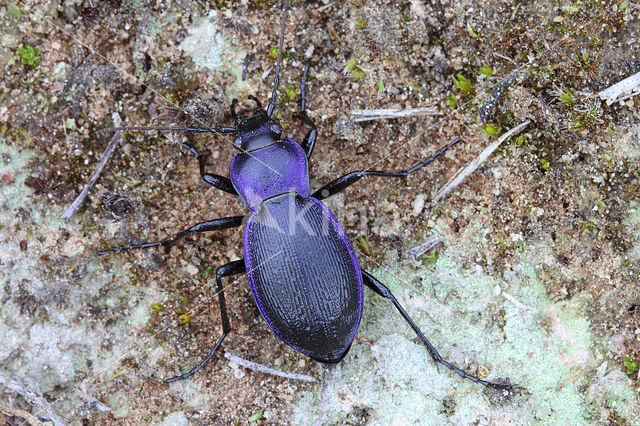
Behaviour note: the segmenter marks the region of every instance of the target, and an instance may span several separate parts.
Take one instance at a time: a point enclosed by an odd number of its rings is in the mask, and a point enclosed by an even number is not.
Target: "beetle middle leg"
[[[97,252],[98,255],[103,255],[111,252],[124,251],[141,248],[146,248],[171,245],[176,241],[193,232],[203,232],[233,228],[241,225],[244,218],[244,216],[235,216],[231,217],[221,218],[202,222],[183,230],[172,236],[156,242],[117,247]]]
[[[184,379],[194,374],[206,365],[215,355],[226,336],[230,333],[231,329],[227,311],[224,293],[224,288],[222,284],[222,278],[246,272],[244,258],[224,265],[218,268],[216,272],[216,293],[218,294],[223,331],[222,335],[218,340],[205,359],[198,365],[186,373],[165,380],[166,383],[170,383],[175,381]]]
[[[221,190],[233,195],[238,195],[229,178],[215,174],[205,172],[204,168],[205,168],[206,159],[210,152],[201,153],[190,145],[186,143],[182,143],[182,146],[187,149],[192,153],[198,157],[199,167],[200,174],[203,180]]]
[[[301,119],[303,122],[311,127],[304,140],[301,145],[305,152],[307,158],[310,158],[313,151],[318,132],[315,124],[307,114],[306,109],[306,80],[309,69],[309,65],[306,65],[303,74],[301,84],[301,111],[295,115],[295,117]]]
[[[388,299],[392,302],[405,320],[411,327],[426,347],[433,360],[449,368],[462,377],[491,388],[496,389],[510,389],[513,387],[508,384],[502,384],[485,381],[467,373],[444,359],[424,335],[409,315],[403,308],[387,287],[366,271],[362,271],[363,283],[379,295]]]
[[[345,189],[365,176],[398,177],[405,177],[425,166],[433,161],[451,147],[462,140],[458,137],[453,141],[440,149],[428,158],[409,169],[401,171],[393,172],[370,170],[365,170],[355,171],[344,175],[324,186],[312,194],[312,197],[321,200]]]

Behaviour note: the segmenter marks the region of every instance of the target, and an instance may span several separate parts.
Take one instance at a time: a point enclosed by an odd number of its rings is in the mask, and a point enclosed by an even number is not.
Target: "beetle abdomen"
[[[363,302],[363,288],[361,272],[353,248],[331,212],[318,200],[291,192],[265,200],[246,225],[244,236],[245,261],[248,279],[258,308],[268,325],[285,343],[316,360],[324,362],[337,362],[345,355],[355,335],[361,318]]]

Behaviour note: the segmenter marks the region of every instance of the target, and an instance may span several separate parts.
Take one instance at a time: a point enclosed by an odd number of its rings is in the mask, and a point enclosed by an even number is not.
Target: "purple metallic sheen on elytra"
[[[255,302],[261,314],[273,332],[292,348],[318,361],[332,363],[340,361],[348,351],[359,326],[363,308],[363,284],[361,271],[352,245],[332,213],[317,199],[291,192],[273,197],[263,202],[247,223],[244,233],[244,248],[246,271]]]
[[[230,177],[234,187],[251,212],[256,212],[263,200],[276,195],[291,191],[295,191],[304,197],[309,197],[309,189],[308,166],[306,154],[300,145],[291,139],[284,139],[262,148],[247,152],[239,153],[234,156],[230,166]]]

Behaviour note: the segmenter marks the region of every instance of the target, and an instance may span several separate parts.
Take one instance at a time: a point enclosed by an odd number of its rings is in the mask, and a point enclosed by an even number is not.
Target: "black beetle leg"
[[[216,292],[218,295],[222,322],[223,332],[222,336],[220,337],[213,348],[205,359],[197,366],[188,372],[165,380],[166,383],[170,383],[175,381],[184,379],[194,374],[206,365],[215,355],[225,338],[231,330],[230,324],[227,311],[222,282],[222,278],[245,272],[246,269],[244,259],[243,259],[223,265],[216,270],[216,284],[217,282]]]
[[[400,304],[387,287],[366,271],[362,271],[363,283],[379,295],[390,300],[425,345],[433,360],[449,368],[462,377],[491,388],[496,389],[510,389],[513,387],[508,384],[501,384],[485,381],[469,374],[445,360],[440,355],[424,335],[419,328]]]
[[[97,252],[98,255],[103,255],[111,252],[131,250],[141,248],[147,248],[159,246],[171,245],[176,241],[193,232],[203,232],[226,229],[241,226],[244,216],[234,216],[232,217],[221,218],[202,222],[183,230],[172,236],[156,242],[117,247]]]
[[[294,116],[302,121],[311,127],[304,140],[301,145],[305,152],[308,159],[312,154],[317,136],[317,127],[306,112],[306,80],[309,68],[309,65],[306,65],[303,74],[301,84],[301,111]]]
[[[460,137],[455,139],[455,140],[440,149],[423,161],[417,164],[410,169],[396,172],[391,172],[371,170],[365,170],[355,171],[342,176],[319,189],[312,194],[312,197],[321,200],[343,190],[360,179],[365,176],[398,177],[405,177],[430,163],[451,147],[461,141]]]
[[[201,153],[193,147],[186,143],[182,143],[182,146],[187,149],[192,153],[197,156],[199,164],[199,168],[200,174],[203,180],[213,186],[230,194],[238,196],[238,194],[232,184],[230,179],[216,174],[206,173],[204,170],[207,156],[209,152]]]
[[[285,0],[283,7],[281,22],[281,32],[279,41],[279,45],[275,70],[275,74],[272,91],[272,96],[267,108],[267,116],[271,117],[272,114],[275,107],[277,96],[277,91],[279,83],[279,77],[281,65],[282,52],[284,40],[285,27],[286,19],[286,15],[288,7],[288,0]]]

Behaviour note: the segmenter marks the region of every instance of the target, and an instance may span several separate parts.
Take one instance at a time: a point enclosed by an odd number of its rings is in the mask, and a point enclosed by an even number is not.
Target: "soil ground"
[[[240,229],[188,237],[169,250],[130,251],[97,257],[96,250],[143,240],[152,242],[200,221],[246,213],[241,201],[202,182],[193,156],[178,145],[183,140],[210,152],[206,170],[226,176],[234,151],[231,135],[127,131],[79,211],[68,222],[59,219],[88,181],[113,134],[99,131],[116,124],[213,126],[234,125],[228,109],[234,97],[247,107],[253,94],[266,104],[271,92],[282,10],[275,1],[15,0],[0,4],[0,69],[0,217],[0,401],[7,424],[41,421],[59,424],[238,424],[539,423],[640,424],[638,366],[640,362],[640,110],[638,97],[607,105],[595,96],[601,90],[640,71],[640,6],[634,1],[473,1],[294,1],[288,12],[276,115],[287,136],[301,142],[308,128],[293,116],[298,112],[303,65],[310,65],[307,108],[320,133],[309,167],[312,191],[346,172],[363,169],[400,170],[410,167],[459,135],[463,140],[439,160],[404,179],[365,178],[327,202],[355,246],[361,265],[387,283],[444,357],[480,378],[517,383],[512,392],[491,391],[436,366],[390,304],[367,291],[362,326],[349,355],[334,369],[319,365],[281,343],[262,321],[244,277],[229,280],[226,291],[233,329],[222,350],[280,370],[313,375],[319,383],[297,382],[244,369],[219,356],[191,379],[166,386],[161,379],[189,370],[213,346],[221,330],[218,306],[211,294],[217,266],[244,257]],[[524,131],[505,142],[481,167],[439,202],[433,196],[461,168],[504,132],[530,119]],[[435,107],[436,116],[354,122],[351,112],[358,109]],[[413,260],[404,254],[438,234],[443,244]],[[494,87],[510,75],[510,84],[488,109]]]

